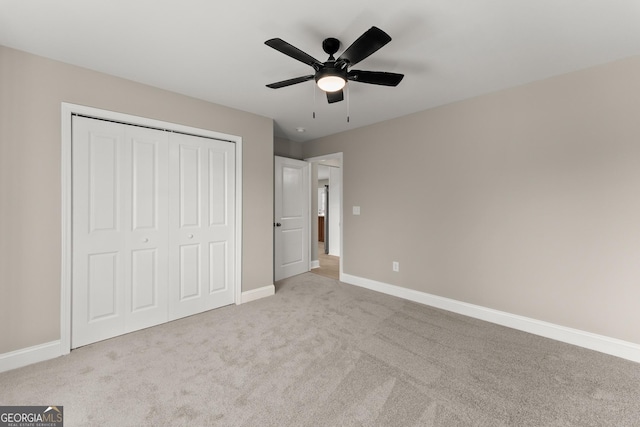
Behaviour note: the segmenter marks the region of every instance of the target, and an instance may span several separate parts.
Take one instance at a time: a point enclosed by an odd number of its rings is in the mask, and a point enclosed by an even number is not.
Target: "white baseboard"
[[[319,260],[313,260],[315,261],[311,261],[310,265],[310,269],[320,268],[320,264]]]
[[[464,315],[552,339],[604,353],[640,363],[640,345],[633,343],[609,337],[595,334],[542,321],[492,309],[430,294],[343,273],[340,277],[340,281],[386,294]]]
[[[61,356],[63,354],[61,346],[61,341],[59,340],[13,351],[8,353],[0,354],[0,372],[3,372],[40,362]]]
[[[264,287],[244,292],[242,292],[241,297],[241,304],[247,303],[252,301],[274,295],[275,293],[275,285],[269,285]]]

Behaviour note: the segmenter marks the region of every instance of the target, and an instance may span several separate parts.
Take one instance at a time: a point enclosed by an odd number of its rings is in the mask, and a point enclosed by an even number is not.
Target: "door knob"
[[[282,224],[278,222],[278,223],[273,224],[277,227],[281,227]]]
[[[194,235],[193,234],[189,234],[188,237],[189,239],[193,239]]]
[[[148,238],[144,238],[142,241],[145,243],[146,243],[150,240]]]

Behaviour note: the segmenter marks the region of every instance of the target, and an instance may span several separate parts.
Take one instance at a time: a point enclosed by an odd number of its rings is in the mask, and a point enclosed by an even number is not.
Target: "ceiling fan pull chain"
[[[350,121],[350,92],[349,85],[347,85],[347,97],[346,95],[347,101],[347,123],[351,122]]]
[[[316,108],[316,85],[313,85],[313,99],[314,97],[313,106],[313,119],[317,118],[316,117],[315,106]]]

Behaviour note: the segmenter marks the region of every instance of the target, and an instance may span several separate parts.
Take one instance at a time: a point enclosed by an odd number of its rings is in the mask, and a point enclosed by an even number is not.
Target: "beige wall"
[[[114,77],[50,60],[0,46],[0,354],[14,350],[60,339],[61,205],[61,102],[73,103],[176,123],[241,136],[243,140],[243,292],[273,284],[272,251],[272,225],[273,123],[271,119],[239,111]]]
[[[302,159],[302,144],[299,142],[291,141],[286,139],[275,137],[274,140],[274,154],[278,156],[296,159]]]
[[[640,57],[636,57],[487,95],[317,140],[303,145],[304,158],[337,152],[344,152],[344,269],[345,273],[640,344],[640,125]],[[391,261],[400,261],[400,273],[392,273]],[[361,206],[361,216],[351,215],[352,205]]]

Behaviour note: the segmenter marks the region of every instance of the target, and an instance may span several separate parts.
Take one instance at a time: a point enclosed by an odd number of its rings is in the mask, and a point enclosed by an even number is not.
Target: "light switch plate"
[[[353,215],[360,215],[360,206],[353,206]]]

